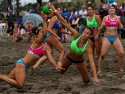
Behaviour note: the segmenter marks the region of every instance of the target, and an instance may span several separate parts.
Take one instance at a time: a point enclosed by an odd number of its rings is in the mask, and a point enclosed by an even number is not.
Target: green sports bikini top
[[[88,27],[92,27],[96,28],[99,27],[99,23],[95,20],[95,15],[93,15],[92,20],[91,22],[89,19],[89,17],[87,17],[87,25]]]
[[[75,40],[73,40],[70,46],[73,51],[78,55],[83,55],[85,52],[85,50],[89,42],[87,41],[83,47],[82,49],[79,49],[77,45],[78,43],[78,42],[82,36],[80,36]]]

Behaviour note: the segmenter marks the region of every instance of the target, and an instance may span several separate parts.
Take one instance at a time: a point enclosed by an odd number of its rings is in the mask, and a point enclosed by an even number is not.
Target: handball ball
[[[47,15],[51,14],[52,10],[51,12],[51,9],[49,9],[49,6],[45,5],[42,10],[43,10],[43,13]]]

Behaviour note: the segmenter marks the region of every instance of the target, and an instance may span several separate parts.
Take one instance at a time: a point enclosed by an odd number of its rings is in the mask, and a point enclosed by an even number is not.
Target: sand
[[[66,72],[65,74],[59,74],[48,60],[45,62],[34,71],[32,71],[32,68],[29,68],[28,72],[27,70],[27,74],[24,88],[22,89],[17,89],[7,84],[6,82],[0,81],[0,94],[125,94],[125,72],[112,73],[109,71],[118,70],[119,70],[118,56],[117,53],[112,46],[111,47],[108,54],[107,54],[103,68],[103,72],[99,74],[98,75],[98,76],[101,81],[101,83],[100,84],[96,84],[92,82],[93,77],[92,73],[89,74],[91,79],[91,82],[87,84],[83,83],[82,80],[81,76],[75,65],[76,64],[72,64]],[[8,37],[4,35],[5,36],[0,36],[0,73],[8,75],[10,72],[15,66],[15,62],[19,59],[25,56],[26,53],[28,48],[31,44],[29,43],[27,43],[27,39],[25,38],[19,43],[12,43],[11,41],[11,37]],[[54,49],[53,55],[56,60],[58,59],[58,55],[59,53]],[[86,59],[88,70],[90,70],[90,65],[87,54],[86,57]],[[66,52],[69,48],[70,43],[65,43],[63,44],[66,50]],[[122,43],[125,49],[125,41],[123,38]],[[98,56],[95,56],[95,63],[97,67],[97,59],[96,57]]]

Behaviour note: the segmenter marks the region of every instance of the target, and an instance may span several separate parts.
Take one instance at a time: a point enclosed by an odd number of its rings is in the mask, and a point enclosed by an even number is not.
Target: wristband
[[[58,12],[56,11],[58,10],[54,10],[54,13]]]

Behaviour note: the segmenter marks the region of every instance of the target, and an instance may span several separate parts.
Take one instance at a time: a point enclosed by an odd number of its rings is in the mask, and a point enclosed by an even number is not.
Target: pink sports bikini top
[[[106,24],[106,28],[110,28],[117,29],[119,24],[118,19],[119,18],[115,17],[115,20],[111,20],[109,16],[107,18]]]
[[[36,49],[35,49],[30,46],[28,50],[29,53],[39,58],[45,54],[45,46],[43,44],[42,46]]]

